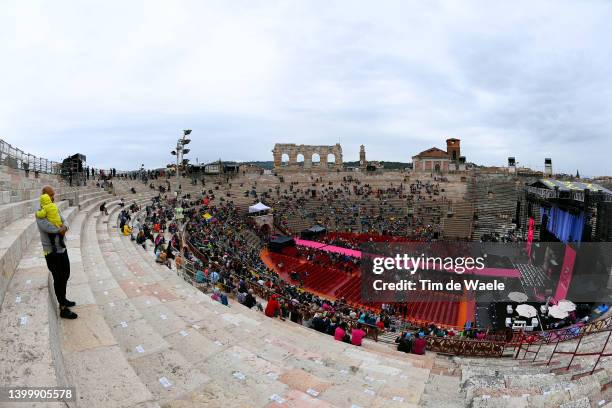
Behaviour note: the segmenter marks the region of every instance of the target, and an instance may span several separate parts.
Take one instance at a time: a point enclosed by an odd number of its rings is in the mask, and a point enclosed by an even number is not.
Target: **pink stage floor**
[[[314,241],[304,240],[295,237],[295,241],[298,246],[302,246],[339,254],[346,255],[357,258],[361,258],[361,251],[344,248]],[[521,278],[521,273],[518,269],[495,268],[485,268],[485,269],[473,272],[466,272],[466,274],[471,274],[483,276],[513,278]]]

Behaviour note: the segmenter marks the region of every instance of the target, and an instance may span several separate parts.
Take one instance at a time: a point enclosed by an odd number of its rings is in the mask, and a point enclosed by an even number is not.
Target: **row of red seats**
[[[408,311],[406,317],[408,319],[413,319],[429,321],[435,324],[452,325],[456,325],[459,311],[460,302],[448,301],[436,301],[434,302],[412,302],[408,304]]]
[[[348,281],[335,291],[335,295],[339,298],[345,298],[346,301],[350,303],[361,303],[361,282],[360,277],[354,277]]]
[[[341,283],[340,287],[334,291],[333,295],[339,298],[343,297],[348,303],[365,305],[361,298],[361,285],[359,276],[350,277],[343,272],[334,268],[329,264],[330,260],[323,260],[322,264],[317,264],[286,255],[275,253],[270,253],[271,260],[277,265],[282,263],[282,272],[289,273],[295,272],[299,274],[307,288],[322,293],[331,293],[333,289]],[[448,300],[427,301],[429,295],[421,292],[412,302],[407,302],[406,319],[413,320],[429,321],[435,324],[450,325],[455,325],[458,319],[460,302],[457,297],[448,295]]]
[[[276,265],[282,262],[282,271],[289,274],[294,272],[299,274],[305,286],[313,290],[324,293],[330,293],[338,285],[347,279],[348,275],[327,263],[319,264],[307,261],[281,254],[271,253],[270,257]]]
[[[407,303],[406,319],[430,321],[436,324],[451,325],[455,325],[458,318],[460,302],[456,297],[449,297],[449,300],[440,300],[432,301],[420,300]],[[363,304],[361,296],[362,290],[359,277],[355,277],[341,286],[335,293],[338,298],[344,297],[348,303],[356,304]]]
[[[313,260],[312,263],[319,265],[323,267],[333,268],[334,269],[351,273],[358,271],[359,267],[351,262],[339,262],[331,260],[326,254],[320,253],[315,256],[314,262]]]

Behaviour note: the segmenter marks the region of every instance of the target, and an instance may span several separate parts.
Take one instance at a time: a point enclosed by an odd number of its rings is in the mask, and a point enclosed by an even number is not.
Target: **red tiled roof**
[[[447,152],[435,147],[433,147],[424,151],[413,157],[422,158],[438,158],[449,159],[450,157]]]

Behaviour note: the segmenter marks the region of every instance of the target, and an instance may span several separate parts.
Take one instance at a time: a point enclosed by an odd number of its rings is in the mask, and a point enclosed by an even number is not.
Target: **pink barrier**
[[[326,244],[314,241],[304,240],[298,238],[294,238],[297,245],[316,249],[324,251],[333,253],[337,253],[357,258],[361,258],[361,251],[354,250],[336,246]]]

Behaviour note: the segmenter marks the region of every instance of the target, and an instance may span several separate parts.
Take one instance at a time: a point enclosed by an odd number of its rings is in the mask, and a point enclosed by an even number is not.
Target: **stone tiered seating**
[[[577,363],[569,370],[555,368],[556,363],[549,367],[538,366],[519,360],[509,360],[505,359],[487,360],[468,358],[454,358],[454,364],[460,374],[460,389],[466,406],[477,407],[586,407],[611,406],[612,393],[607,389],[612,371],[608,368],[604,368],[591,375],[583,376],[578,374],[586,370]],[[575,347],[575,343],[569,341],[565,347]],[[600,349],[602,344],[597,342]]]
[[[517,179],[511,177],[499,175],[479,175],[473,177],[468,186],[468,196],[475,206],[474,210],[477,217],[474,223],[474,240],[478,240],[485,234],[503,234],[512,229],[512,220],[515,215],[519,189],[521,185]]]
[[[396,219],[405,219],[407,214],[407,201],[400,199],[391,199],[383,201],[357,198],[345,199],[335,201],[323,200],[314,198],[306,201],[300,208],[293,210],[281,209],[281,214],[287,218],[287,225],[294,233],[310,227],[316,223],[322,224],[332,231],[345,231],[349,229],[358,232],[370,230],[371,224],[361,224],[359,217],[353,215],[353,211],[346,208],[354,208],[362,217],[366,215],[370,217],[382,216],[385,220]],[[400,232],[406,235],[406,224]]]
[[[227,307],[215,302],[179,277],[174,270],[156,264],[152,255],[118,233],[115,223],[118,197],[91,195],[77,207],[61,201],[60,206],[72,225],[67,237],[72,274],[68,290],[69,297],[77,302],[78,320],[59,320],[40,246],[32,231],[29,246],[16,256],[17,267],[9,277],[3,264],[3,277],[8,276],[5,297],[0,311],[0,385],[40,386],[71,385],[77,387],[76,407],[285,407],[413,407],[417,406],[440,407],[482,406],[555,407],[609,406],[607,360],[600,363],[604,369],[592,376],[574,378],[578,368],[565,375],[548,368],[505,359],[466,359],[407,355],[368,340],[360,348],[334,341],[330,337],[289,322],[271,319],[233,302]],[[15,220],[2,226],[3,238],[14,234],[9,225],[24,221],[24,232],[33,220],[30,208],[26,206],[22,213],[11,213]],[[137,194],[125,198],[145,204],[152,193],[139,186]],[[98,204],[106,200],[110,215],[99,214]],[[593,347],[603,342],[593,340]]]
[[[467,239],[471,238],[473,226],[472,227],[473,219],[473,204],[467,202],[462,201],[449,204],[449,208],[446,215],[442,214],[441,226],[443,233],[443,237],[448,239],[457,238]]]
[[[15,269],[23,254],[33,238],[37,235],[37,231],[33,214],[39,207],[39,198],[42,186],[51,182],[46,178],[40,178],[35,182],[31,181],[32,176],[27,179],[24,174],[19,182],[21,174],[12,174],[11,185],[16,186],[26,186],[30,189],[38,185],[36,197],[0,205],[0,223],[3,227],[1,231],[0,258],[0,265],[2,269],[2,275],[0,275],[0,305],[4,297],[4,293]],[[73,188],[61,187],[62,183],[50,183],[60,185],[56,190],[56,201],[60,204],[60,208],[67,208],[70,203],[76,206],[79,201],[86,203],[95,198],[107,194],[95,187],[83,188]],[[28,193],[29,198],[33,193]]]
[[[406,189],[409,184],[417,180],[439,183],[441,191],[437,198],[460,202],[464,198],[466,191],[466,183],[461,181],[459,176],[450,175],[443,181],[427,175],[409,175],[399,172],[382,172],[373,174],[359,173],[302,174],[298,173],[282,174],[284,181],[279,177],[271,175],[257,176],[250,174],[237,176],[230,178],[231,188],[223,182],[215,193],[230,193],[228,199],[234,201],[238,208],[245,208],[255,200],[260,199],[275,208],[276,220],[292,233],[296,233],[317,223],[323,224],[331,231],[345,231],[349,229],[356,232],[368,232],[372,227],[379,229],[394,224],[394,235],[407,235],[409,226],[408,209],[412,207],[413,198]],[[383,190],[403,184],[406,196],[402,198],[392,195],[384,195],[379,199],[352,196],[347,200],[322,200],[320,192],[343,181],[346,176],[371,186],[375,190]],[[276,191],[278,187],[281,193],[289,192],[290,182],[294,191],[317,191],[316,197],[311,197],[297,209],[284,205],[274,205],[278,199]],[[363,224],[347,210],[346,204],[356,207],[365,214],[375,217],[381,214],[385,221]],[[218,177],[207,179],[206,189],[217,187]],[[244,192],[257,191],[257,197],[245,197]],[[464,234],[463,229],[459,228],[459,233]],[[337,221],[335,214],[341,215]],[[303,192],[296,195],[301,196]]]
[[[57,176],[40,173],[37,178],[32,171],[27,177],[23,170],[18,169],[14,169],[4,165],[0,165],[0,204],[6,204],[24,201],[37,198],[43,185],[51,183],[57,187],[61,187],[66,191],[75,189],[73,188],[68,188],[68,184],[57,179]]]
[[[536,407],[540,408],[577,407],[610,407],[609,396],[605,389],[605,375],[601,373],[574,381],[567,381],[567,376],[557,375],[537,367],[520,364],[516,360],[486,359],[461,359],[438,356],[434,362],[427,384],[420,402],[420,406],[432,408],[477,407]]]
[[[241,235],[246,241],[249,246],[255,248],[260,248],[262,244],[262,240],[260,238],[256,233],[251,230],[243,230],[245,231],[241,231]]]
[[[420,220],[423,226],[432,225],[436,230],[441,231],[441,220],[448,214],[449,202],[438,200],[422,200],[413,202],[413,213],[414,217]]]
[[[290,231],[294,234],[298,234],[302,231],[315,225],[317,223],[309,217],[302,217],[296,216],[294,217],[289,217],[285,226]]]
[[[334,341],[329,337],[294,324],[271,319],[233,303],[231,308],[222,306],[183,281],[173,270],[155,264],[152,255],[119,234],[113,223],[117,214],[116,201],[108,200],[109,216],[101,215],[97,209],[100,199],[78,212],[71,208],[72,226],[68,240],[73,272],[67,293],[79,305],[72,309],[80,315],[75,321],[57,321],[53,306],[49,299],[47,272],[38,248],[30,252],[19,267],[30,273],[17,274],[11,282],[11,307],[2,308],[3,342],[13,338],[10,349],[2,352],[2,383],[29,385],[75,385],[78,390],[77,406],[157,406],[165,403],[216,406],[383,406],[407,406],[417,404],[429,371],[430,357],[406,356],[368,342],[361,348]],[[19,325],[19,317],[27,313],[29,317],[24,326]],[[17,293],[24,293],[21,303],[13,304]],[[28,333],[33,342],[15,340]],[[34,303],[27,290],[35,291],[38,298]],[[33,276],[30,284],[23,278]]]
[[[38,207],[37,198],[0,206],[6,224],[2,231],[4,247],[2,251],[2,283],[0,301],[0,343],[2,347],[0,355],[0,380],[2,385],[23,386],[56,386],[67,385],[64,375],[59,343],[57,309],[54,296],[48,289],[51,280],[38,239],[33,212]],[[69,201],[61,201],[63,196],[69,195],[77,201],[80,195],[86,201],[100,194],[99,190],[78,189],[68,193],[62,192],[63,188],[59,187],[56,194],[56,201],[70,227],[70,233],[67,237],[66,242],[71,260],[72,278],[71,283],[77,288],[72,294],[79,302],[82,298],[83,292],[79,291],[82,280],[82,268],[79,247],[81,224],[93,204],[79,212],[76,207],[69,207]],[[43,184],[55,185],[52,180],[44,180]]]

